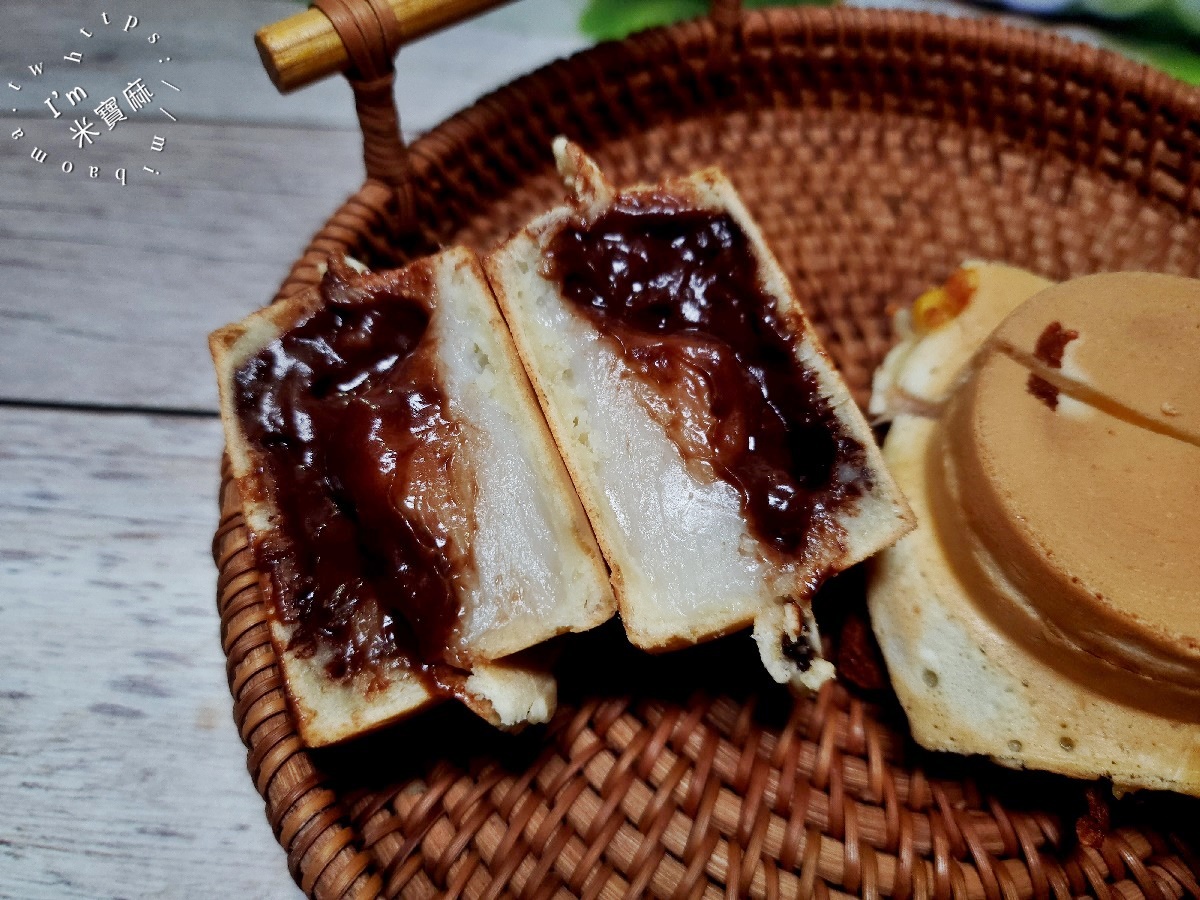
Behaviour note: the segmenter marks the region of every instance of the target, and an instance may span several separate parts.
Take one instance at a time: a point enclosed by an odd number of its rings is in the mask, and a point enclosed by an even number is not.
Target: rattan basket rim
[[[917,48],[930,65],[951,65],[966,53],[1003,61],[1061,85],[1102,81],[1113,88],[1115,100],[1166,124],[1145,152],[1159,155],[1136,176],[1121,172],[1143,192],[1193,218],[1200,207],[1196,145],[1200,138],[1200,92],[1114,53],[987,19],[952,19],[930,13],[829,8],[759,10],[743,14],[728,34],[707,18],[651,31],[584,51],[536,70],[489,94],[412,143],[402,184],[373,176],[334,214],[293,268],[278,294],[285,297],[316,282],[319,264],[332,252],[416,254],[441,242],[438,228],[420,224],[415,239],[398,219],[435,212],[420,192],[470,170],[468,145],[485,135],[511,130],[513,116],[560,84],[593,84],[633,63],[632,71],[652,70],[666,59],[682,68],[714,65],[767,66],[775,53],[823,54],[887,52],[896,44]],[[344,793],[300,743],[285,701],[236,494],[225,465],[222,478],[222,520],[214,540],[222,630],[237,724],[250,752],[248,764],[298,883],[314,897],[376,896],[419,881],[422,845],[439,823],[432,811],[456,787],[435,779],[405,821],[414,826],[386,867],[367,849],[380,841],[371,824],[383,801]],[[919,779],[902,788],[944,818],[943,852],[934,854],[933,880],[923,884],[933,896],[1050,895],[1077,884],[1071,872],[1063,882],[1029,850],[1021,864],[994,865],[977,835],[987,833],[1021,845],[1028,838],[998,810],[992,824],[975,832],[954,816],[951,800]],[[874,768],[884,766],[885,746],[862,705],[831,689],[807,713],[838,724],[817,732],[816,783],[839,779],[829,755],[844,741],[847,754],[861,757],[869,790],[875,790]],[[1149,873],[1137,834],[1128,834],[1077,871],[1083,884],[1110,885],[1120,873],[1150,896],[1168,882],[1200,897],[1195,856],[1155,858],[1158,871]],[[604,739],[627,723],[624,711],[598,700],[573,711],[551,734],[568,745],[592,733]],[[807,845],[823,853],[831,838],[847,859],[841,886],[852,894],[878,895],[842,823],[832,822]],[[498,782],[485,770],[467,795],[454,799],[464,816],[459,831],[436,838],[444,848],[463,850],[476,838],[469,811]],[[527,157],[499,161],[491,180],[477,192],[489,203],[504,195],[503,180],[530,178],[538,169]],[[836,895],[840,891],[817,876],[824,858],[793,860],[808,891]],[[891,879],[920,895],[920,879],[906,882],[917,863],[901,854]],[[515,815],[527,796],[517,784],[507,796],[508,810]],[[701,866],[680,884],[698,886],[706,868]],[[691,848],[693,862],[712,850],[705,841]],[[1102,161],[1072,158],[1073,165],[1104,167]],[[389,247],[379,247],[379,233],[398,235]],[[748,740],[755,732],[736,725],[731,733]],[[372,136],[364,115],[369,172]],[[789,36],[803,32],[808,43],[789,45]],[[499,893],[505,866],[499,865],[493,884]],[[743,882],[730,876],[726,889],[735,893]],[[759,803],[744,791],[740,801],[754,807]],[[943,873],[936,864],[956,856]],[[714,64],[713,47],[727,55]],[[787,730],[798,746],[802,732]],[[725,871],[740,870],[732,856]],[[539,894],[527,881],[523,892]],[[929,115],[915,108],[901,114]]]

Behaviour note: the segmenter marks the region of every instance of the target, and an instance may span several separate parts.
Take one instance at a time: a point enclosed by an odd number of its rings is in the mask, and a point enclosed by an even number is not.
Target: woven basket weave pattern
[[[286,704],[236,492],[225,468],[214,556],[219,567],[218,599],[236,721],[249,750],[249,768],[299,885],[316,897],[432,896],[875,896],[951,898],[1199,896],[1195,804],[1167,799],[1138,804],[1097,849],[1076,844],[1073,831],[1083,787],[1056,779],[926,754],[913,746],[891,697],[864,698],[832,684],[813,700],[794,701],[768,683],[734,637],[691,656],[640,661],[612,635],[580,638],[553,725],[516,739],[492,735],[455,709],[439,710],[347,748],[310,754],[300,742]],[[562,196],[547,149],[558,132],[579,139],[618,183],[651,180],[716,163],[734,180],[860,402],[891,339],[888,310],[941,278],[965,257],[1001,259],[1055,278],[1116,267],[1200,275],[1200,102],[1196,93],[1119,58],[1057,39],[979,22],[955,22],[910,14],[835,10],[778,10],[727,18],[705,19],[606,45],[517,81],[417,141],[396,175],[369,179],[315,238],[279,292],[283,297],[312,284],[326,255],[346,251],[384,267],[452,242],[485,249]],[[614,691],[604,667],[614,655],[641,675]],[[699,691],[664,686],[695,676]],[[375,113],[358,93],[366,132]]]

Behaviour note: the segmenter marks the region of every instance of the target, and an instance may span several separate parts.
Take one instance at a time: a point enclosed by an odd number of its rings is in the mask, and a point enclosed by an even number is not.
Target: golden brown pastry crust
[[[718,569],[727,575],[758,552],[741,519],[738,533],[703,545],[684,514],[671,508],[671,497],[704,495],[711,508],[723,508],[721,498],[704,494],[705,486],[691,477],[657,421],[621,385],[628,377],[619,359],[596,347],[596,331],[568,309],[557,288],[540,272],[546,238],[575,217],[592,218],[610,206],[616,194],[590,159],[572,144],[556,143],[560,169],[575,200],[540,216],[485,259],[485,267],[562,456],[568,466],[611,570],[624,625],[632,643],[655,652],[682,646],[754,625],[766,665],[776,679],[814,687],[832,674],[832,667],[819,658],[810,675],[780,651],[784,639],[805,644],[820,654],[807,599],[816,578],[813,571],[759,566],[740,580],[734,575],[714,577],[711,588],[691,583]],[[840,571],[886,546],[912,526],[907,505],[884,466],[872,434],[800,308],[783,273],[730,183],[717,170],[706,170],[687,177],[621,191],[623,195],[668,195],[693,208],[727,211],[750,238],[765,290],[796,334],[799,360],[815,371],[821,388],[844,428],[863,445],[871,486],[861,499],[837,514],[844,536],[839,546],[829,545],[821,562],[827,572]],[[660,466],[675,488],[657,499],[652,483],[637,497],[621,498],[613,487],[614,473],[627,473],[641,466]],[[660,533],[649,535],[632,524],[645,504],[656,510],[648,519]],[[627,442],[602,443],[603,433],[622,429]],[[690,600],[679,599],[686,583]]]
[[[477,714],[500,727],[547,721],[555,705],[556,682],[542,667],[506,657],[564,631],[589,629],[609,618],[616,609],[599,550],[545,426],[476,258],[469,251],[454,249],[387,276],[392,279],[414,278],[434,291],[431,329],[437,329],[443,379],[456,393],[450,398],[461,414],[478,416],[490,404],[488,428],[507,427],[507,441],[520,449],[539,486],[540,498],[526,497],[531,509],[541,510],[560,547],[565,572],[574,573],[569,585],[564,587],[552,613],[514,627],[500,621],[477,632],[468,648],[476,661],[455,680],[455,695]],[[393,671],[382,689],[369,673],[338,681],[328,676],[319,656],[304,656],[291,648],[294,627],[270,615],[271,636],[283,670],[286,691],[305,742],[316,747],[352,737],[402,718],[443,698],[422,679]],[[245,362],[289,328],[309,317],[322,303],[319,291],[313,290],[275,304],[212,334],[210,344],[216,367],[228,451],[252,543],[272,527],[272,508],[259,484],[254,451],[243,434],[234,405],[234,375]],[[269,610],[273,609],[270,577],[260,571],[260,582]],[[477,353],[487,360],[483,374],[465,368]],[[503,595],[487,598],[501,609],[520,600]],[[499,589],[484,584],[480,591]]]
[[[1183,369],[1200,356],[1200,309],[1180,297],[1200,298],[1200,283],[1134,273],[1084,278],[1040,292],[1000,325],[974,356],[960,346],[957,357],[971,361],[949,381],[961,385],[939,416],[897,415],[884,447],[884,455],[917,514],[920,527],[874,561],[869,594],[872,622],[917,741],[930,748],[988,755],[1005,764],[1047,769],[1082,778],[1109,777],[1121,787],[1148,787],[1200,793],[1200,673],[1195,596],[1200,584],[1196,529],[1200,528],[1200,448],[1084,402],[1092,396],[1124,395],[1146,405],[1147,373],[1130,380],[1125,364],[1106,368],[1103,361],[1137,332],[1125,319],[1174,318],[1177,331],[1191,327],[1195,346]],[[1060,379],[1052,397],[1030,380],[1043,374]],[[1158,388],[1172,392],[1171,365],[1160,362]],[[888,374],[916,383],[926,376],[919,370]],[[1048,339],[1062,354],[1035,353]]]

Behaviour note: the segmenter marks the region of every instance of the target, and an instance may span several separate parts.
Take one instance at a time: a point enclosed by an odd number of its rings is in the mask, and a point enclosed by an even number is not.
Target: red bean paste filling
[[[1061,369],[1066,346],[1079,337],[1078,331],[1071,329],[1064,329],[1060,322],[1054,321],[1047,325],[1035,344],[1034,357],[1051,368]],[[1056,411],[1059,400],[1059,391],[1052,383],[1038,375],[1031,373],[1027,381],[1027,390],[1049,407],[1052,411]]]
[[[796,338],[762,287],[756,255],[744,231],[727,212],[686,208],[670,196],[624,195],[590,224],[569,223],[549,241],[546,273],[560,284],[563,295],[601,331],[612,337],[630,367],[666,396],[699,380],[707,391],[711,414],[707,456],[716,476],[738,489],[751,533],[770,549],[789,558],[807,558],[824,540],[842,535],[833,514],[871,488],[862,445],[845,431],[820,388],[816,373],[796,360]],[[672,433],[673,440],[687,459],[689,448]]]
[[[434,534],[400,508],[411,496],[412,460],[439,451],[426,444],[455,431],[433,368],[432,353],[418,351],[429,325],[426,303],[387,283],[374,292],[353,291],[331,273],[322,284],[325,303],[314,315],[267,346],[238,370],[235,376],[237,413],[246,436],[259,459],[266,500],[277,509],[275,528],[265,533],[257,547],[259,562],[272,579],[278,616],[295,627],[291,647],[305,657],[328,651],[327,673],[334,679],[347,679],[365,671],[382,678],[390,662],[435,677],[460,611],[444,535]]]

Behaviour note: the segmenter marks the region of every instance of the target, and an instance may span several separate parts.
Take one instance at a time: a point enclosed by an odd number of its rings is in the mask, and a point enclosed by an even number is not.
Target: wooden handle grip
[[[319,10],[309,9],[263,28],[255,35],[255,42],[268,75],[279,91],[286,93],[346,69],[349,64],[347,52],[328,18]],[[395,14],[403,36],[402,45],[510,0],[386,0]]]

